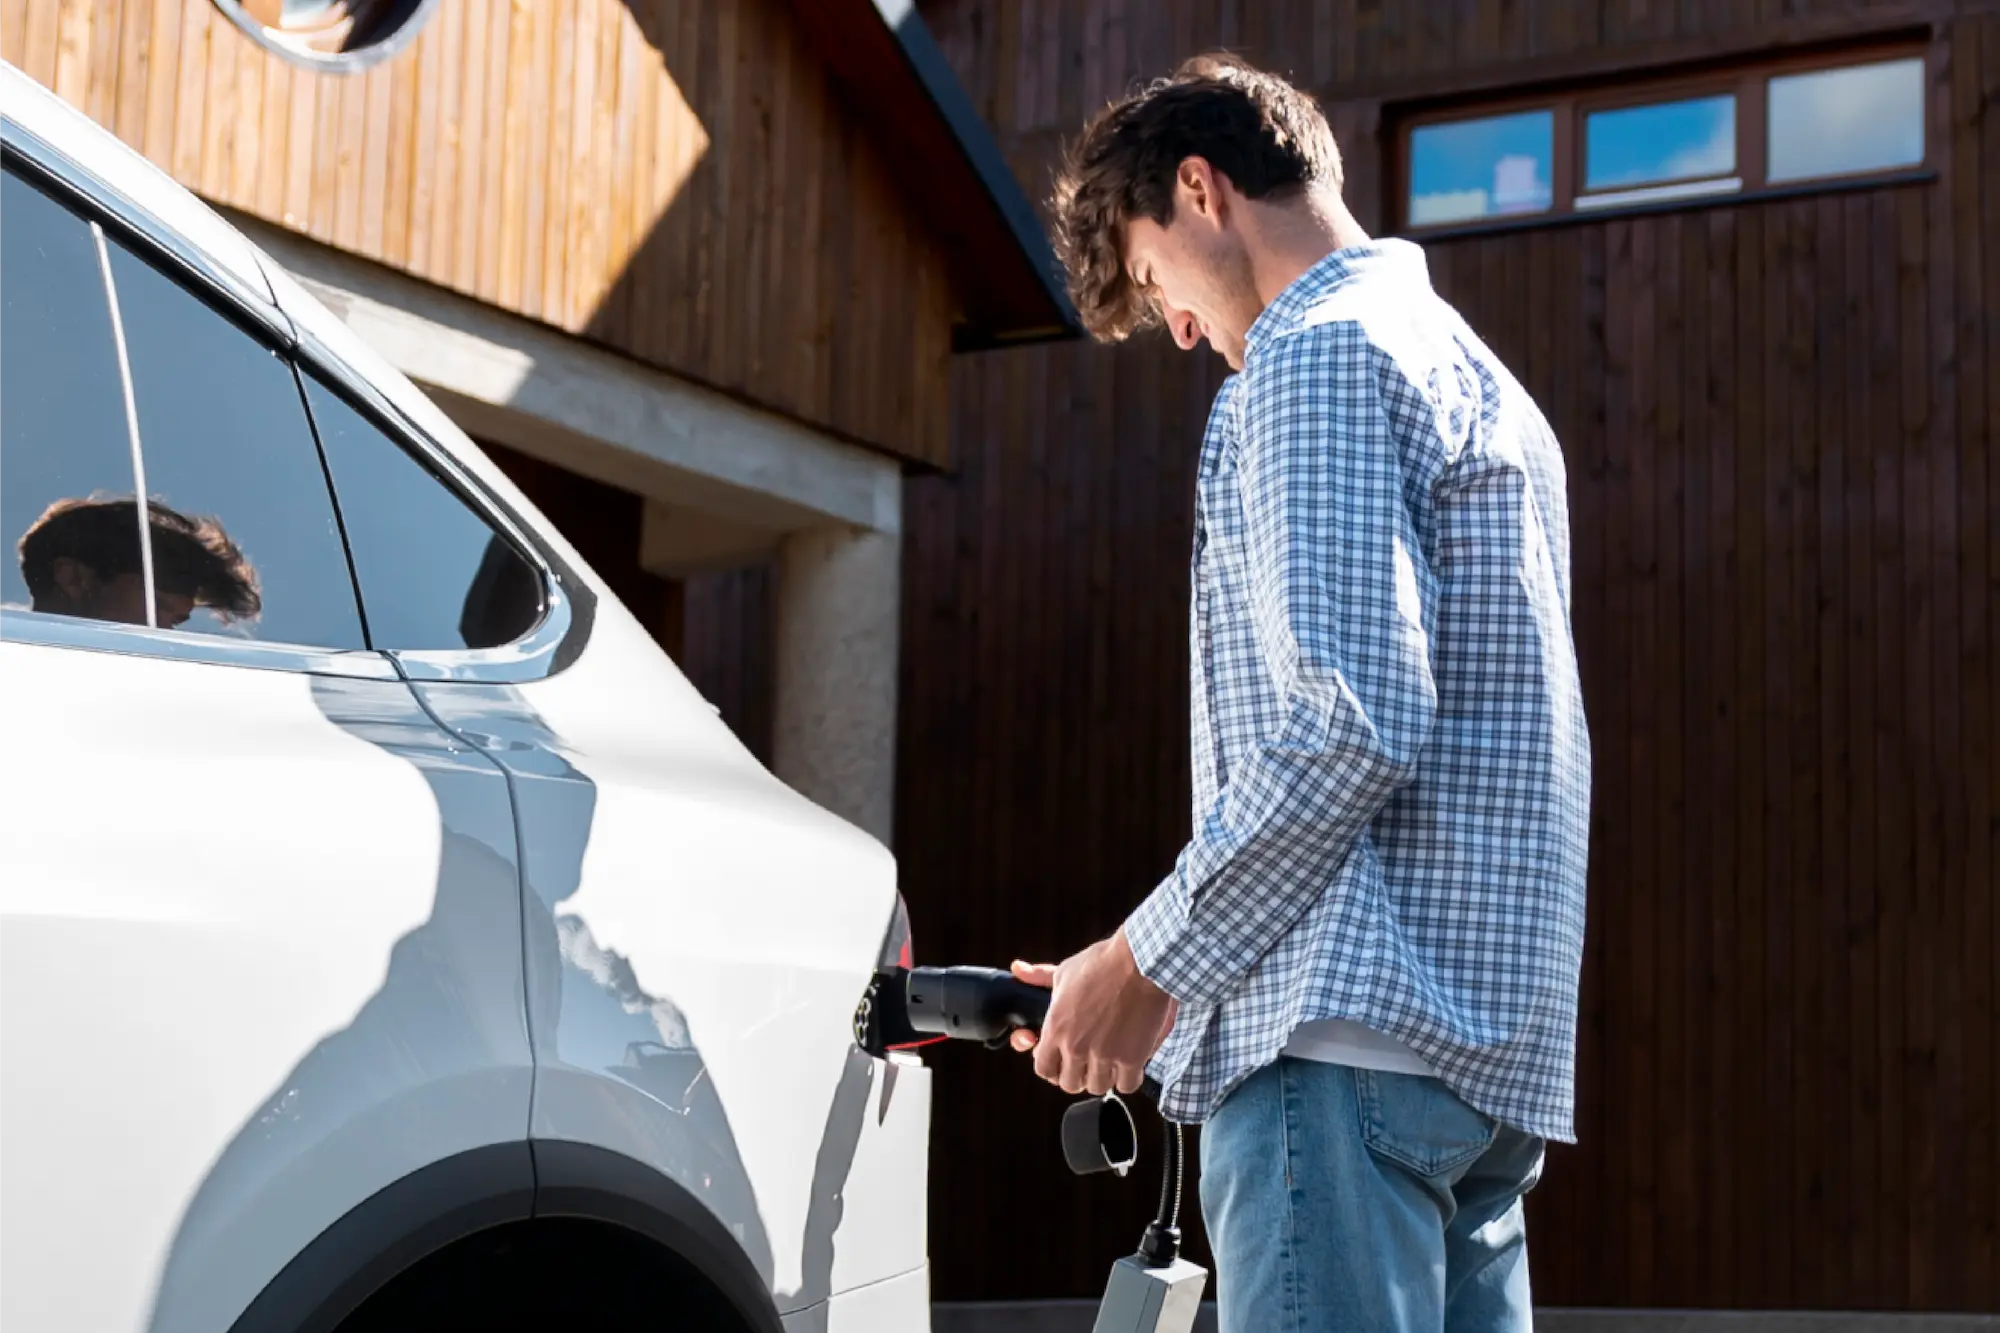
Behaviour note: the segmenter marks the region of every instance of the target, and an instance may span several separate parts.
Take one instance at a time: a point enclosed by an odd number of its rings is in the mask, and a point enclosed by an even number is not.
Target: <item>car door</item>
[[[225,1330],[299,1251],[362,1200],[418,1169],[488,1145],[524,1145],[533,1078],[525,1020],[516,843],[503,775],[432,722],[386,656],[372,650],[335,509],[278,312],[206,281],[184,247],[73,161],[34,152],[9,126],[0,235],[0,896],[0,1325],[10,1330]]]

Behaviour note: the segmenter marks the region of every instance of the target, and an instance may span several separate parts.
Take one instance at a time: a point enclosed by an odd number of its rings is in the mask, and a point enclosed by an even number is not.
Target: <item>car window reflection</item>
[[[356,593],[322,460],[291,361],[263,338],[67,203],[21,178],[10,164],[3,179],[5,227],[0,230],[0,343],[0,541],[16,558],[0,562],[0,606],[95,621],[340,650],[366,647]]]
[[[96,244],[85,222],[8,169],[0,186],[0,349],[0,540],[9,554],[17,553],[27,533],[67,503],[94,496],[133,496],[137,491],[111,315]],[[98,568],[137,569],[140,555],[136,514],[130,510],[125,525],[93,534],[100,552]],[[0,558],[0,606],[25,609],[32,600],[46,607],[53,593],[45,588],[36,596],[20,581],[18,562]]]
[[[480,650],[514,643],[549,609],[541,572],[482,513],[388,431],[316,377],[302,377],[283,351],[118,238],[95,230],[87,216],[7,169],[5,176],[4,283],[0,303],[7,353],[0,376],[0,541],[17,559],[0,562],[0,606],[95,621],[329,649]]]
[[[255,563],[262,595],[262,613],[254,619],[220,615],[221,603],[203,602],[175,627],[185,632],[338,650],[366,647],[358,604],[324,467],[291,362],[134,253],[114,245],[108,256],[128,349],[144,470],[131,490],[179,514],[211,516]]]
[[[188,515],[153,501],[147,507],[154,600],[149,617],[145,578],[148,552],[141,546],[136,498],[64,498],[47,508],[30,526],[17,545],[20,572],[35,612],[173,630],[185,624],[199,607],[224,624],[255,621],[263,610],[257,570],[217,520]]]

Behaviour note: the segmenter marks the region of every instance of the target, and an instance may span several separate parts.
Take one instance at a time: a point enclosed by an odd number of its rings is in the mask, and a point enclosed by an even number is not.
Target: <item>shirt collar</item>
[[[1314,306],[1350,282],[1375,274],[1411,277],[1428,286],[1427,266],[1421,248],[1405,239],[1386,238],[1337,249],[1318,261],[1279,293],[1252,324],[1245,337],[1246,356],[1262,342],[1299,329]]]

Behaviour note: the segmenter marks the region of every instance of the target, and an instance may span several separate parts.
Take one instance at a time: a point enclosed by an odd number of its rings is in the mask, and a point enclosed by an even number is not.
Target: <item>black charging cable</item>
[[[1152,1267],[1163,1268],[1172,1265],[1179,1256],[1181,1233],[1178,1223],[1184,1179],[1184,1153],[1181,1127],[1162,1118],[1164,1143],[1163,1173],[1160,1206],[1155,1218],[1145,1230],[1137,1253]]]

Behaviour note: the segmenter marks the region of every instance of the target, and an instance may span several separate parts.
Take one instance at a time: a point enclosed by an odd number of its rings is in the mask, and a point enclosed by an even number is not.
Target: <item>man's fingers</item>
[[[1035,1035],[1024,1030],[1016,1030],[1009,1039],[1017,1051],[1033,1053],[1035,1070],[1038,1076],[1072,1094],[1088,1093],[1099,1096],[1115,1091],[1124,1095],[1134,1094],[1143,1087],[1144,1067],[1096,1060],[1085,1061],[1066,1059],[1059,1047],[1039,1042]]]
[[[1016,960],[1009,971],[1017,981],[1053,990],[1049,1012],[1039,1033],[1023,1031],[1009,1034],[1013,1050],[1032,1054],[1036,1075],[1073,1095],[1086,1091],[1094,1095],[1135,1092],[1143,1086],[1145,1065],[1160,1046],[1175,1016],[1171,999],[1137,973],[1121,936],[1081,951],[1058,966]]]
[[[1053,988],[1057,968],[1052,964],[1032,964],[1017,960],[1011,964],[1012,974],[1019,980],[1029,984],[1045,988]]]
[[[1046,1081],[1060,1084],[1063,1064],[1060,1048],[1050,1043],[1038,1042],[1034,1050],[1034,1066],[1036,1074]]]

